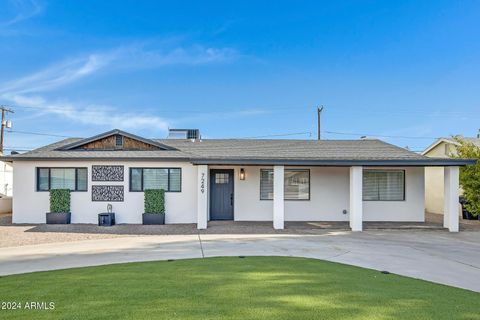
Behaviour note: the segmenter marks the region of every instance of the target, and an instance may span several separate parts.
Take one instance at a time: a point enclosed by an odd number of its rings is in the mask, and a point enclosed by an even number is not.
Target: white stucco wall
[[[166,223],[197,223],[197,204],[198,180],[197,167],[185,162],[163,162],[73,161],[65,162],[45,161],[40,162],[20,161],[14,163],[13,199],[13,223],[45,223],[45,213],[49,211],[49,192],[36,192],[36,167],[88,167],[88,192],[72,192],[71,199],[72,223],[97,223],[97,214],[106,211],[107,202],[91,202],[91,185],[124,185],[125,202],[110,202],[116,215],[117,223],[141,223],[143,210],[143,192],[129,192],[129,167],[182,167],[182,191],[178,193],[166,193]],[[349,167],[310,167],[310,200],[285,201],[285,221],[349,221]],[[363,221],[424,221],[424,168],[406,168],[406,201],[363,201]],[[210,166],[209,169],[216,168],[234,169],[234,220],[239,221],[273,221],[273,200],[260,200],[260,169],[273,167],[263,166],[244,166],[246,177],[243,181],[239,179],[240,166]],[[124,165],[125,177],[124,182],[91,182],[91,165]],[[342,211],[347,209],[347,215]]]
[[[349,221],[349,167],[310,167],[310,200],[285,200],[285,221]],[[363,221],[424,221],[424,167],[419,167],[400,168],[405,170],[406,197],[404,201],[363,201]],[[234,187],[234,221],[273,221],[273,200],[260,200],[260,170],[274,168],[266,166],[244,166],[246,177],[243,181],[239,179],[240,166],[215,166],[209,168],[227,168],[234,169],[235,182]],[[347,210],[347,214],[343,214],[343,210]]]
[[[409,167],[405,169],[405,201],[363,201],[363,221],[415,221],[419,222],[424,221],[424,213],[425,209],[424,198],[424,167]]]
[[[285,200],[285,221],[343,221],[348,220],[348,214],[341,213],[344,209],[348,210],[349,204],[349,172],[347,167],[332,167],[305,167],[304,169],[310,169],[311,188],[310,193],[310,200]],[[235,175],[234,219],[237,221],[273,221],[273,200],[260,200],[260,169],[273,169],[273,167],[265,166],[245,166],[246,180],[239,180],[239,171],[241,167],[228,167],[234,169]],[[227,167],[212,167],[210,168],[228,168]],[[285,167],[286,170],[291,167]]]
[[[70,161],[66,162],[44,161],[38,162],[18,161],[14,163],[13,218],[13,223],[45,223],[45,213],[49,211],[49,192],[36,192],[36,167],[88,167],[88,192],[71,192],[71,203],[72,223],[98,223],[98,213],[106,211],[107,203],[111,203],[116,216],[116,223],[142,223],[142,214],[144,210],[144,197],[143,192],[129,192],[129,167],[182,167],[182,187],[181,192],[166,192],[166,223],[197,223],[196,206],[197,190],[196,186],[197,168],[189,163],[171,162],[144,162]],[[91,165],[124,165],[124,182],[91,182]],[[91,202],[91,189],[92,185],[124,185],[124,202]]]

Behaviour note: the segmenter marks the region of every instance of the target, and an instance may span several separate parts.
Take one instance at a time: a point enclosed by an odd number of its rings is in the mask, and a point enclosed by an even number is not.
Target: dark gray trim
[[[439,159],[431,158],[423,160],[331,160],[294,160],[288,159],[284,160],[280,159],[249,159],[245,160],[235,159],[230,160],[224,159],[165,158],[157,157],[74,157],[19,157],[3,156],[0,160],[8,162],[17,161],[81,161],[85,160],[92,161],[153,161],[157,162],[161,161],[180,162],[190,162],[195,165],[278,165],[301,166],[386,166],[462,166],[475,164],[477,160],[473,159]]]
[[[278,165],[303,166],[458,166],[471,165],[476,163],[476,160],[470,159],[441,159],[430,158],[422,160],[409,160],[405,159],[399,160],[305,160],[283,159],[248,159],[244,160],[236,159],[229,160],[225,159],[192,159],[190,163],[197,165]]]
[[[136,140],[158,147],[164,150],[177,150],[177,149],[155,141],[153,140],[144,138],[118,129],[114,129],[85,139],[80,140],[76,142],[69,144],[56,150],[69,150],[94,141],[100,139],[113,135],[119,135],[127,137]]]
[[[86,160],[91,161],[153,161],[157,162],[161,161],[176,162],[191,162],[191,158],[173,158],[151,157],[12,157],[6,156],[8,157],[0,157],[0,161],[10,162],[17,161],[56,161],[60,160],[65,161],[82,161]]]

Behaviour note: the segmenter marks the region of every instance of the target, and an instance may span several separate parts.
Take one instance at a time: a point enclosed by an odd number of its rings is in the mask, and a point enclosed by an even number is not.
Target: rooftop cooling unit
[[[200,139],[200,134],[199,129],[169,129],[169,133],[167,139]]]

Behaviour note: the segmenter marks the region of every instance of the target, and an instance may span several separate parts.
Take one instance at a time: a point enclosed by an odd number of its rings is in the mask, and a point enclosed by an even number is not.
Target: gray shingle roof
[[[209,159],[298,159],[323,159],[328,160],[333,159],[337,160],[344,159],[363,159],[367,160],[376,159],[423,159],[426,157],[378,140],[267,140],[234,139],[214,139],[191,142],[190,140],[155,140],[191,154],[196,158]]]
[[[162,150],[140,151],[107,150],[58,150],[62,148],[83,140],[82,138],[69,138],[22,154],[13,155],[6,157],[12,160],[23,160],[33,159],[37,160],[42,159],[48,160],[61,159],[69,160],[84,159],[133,159],[161,159],[186,160],[190,158],[186,153],[175,150]]]
[[[206,163],[272,164],[322,164],[326,165],[341,164],[347,165],[357,163],[363,165],[369,164],[388,165],[402,164],[417,165],[453,165],[456,160],[458,166],[460,160],[430,158],[387,143],[379,140],[278,140],[224,139],[184,140],[153,139],[153,140],[178,150],[127,151],[117,150],[106,151],[78,150],[57,150],[63,147],[81,140],[80,138],[69,138],[23,154],[14,155],[5,157],[6,160],[51,160],[55,159],[70,160],[92,159],[97,160],[169,160],[190,161],[197,164]]]

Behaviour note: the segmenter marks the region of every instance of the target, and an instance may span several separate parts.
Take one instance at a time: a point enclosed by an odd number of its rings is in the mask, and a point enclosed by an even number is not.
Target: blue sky
[[[475,135],[480,126],[480,1],[227,1],[83,1],[12,0],[0,2],[0,103],[12,106],[16,113],[8,116],[13,122],[13,132],[6,133],[7,148],[28,149],[56,141],[59,137],[25,134],[31,132],[83,137],[118,128],[147,137],[165,137],[168,127],[199,128],[205,138],[249,137],[301,133],[280,138],[314,139],[316,135],[316,104],[326,106],[322,116],[322,137],[330,139],[358,139],[360,134],[368,134],[413,150],[421,150],[432,142],[432,138],[454,134]]]

